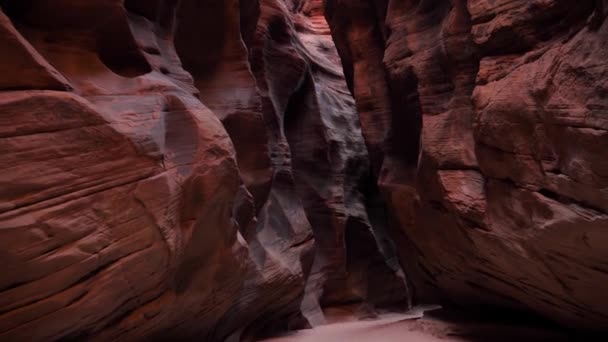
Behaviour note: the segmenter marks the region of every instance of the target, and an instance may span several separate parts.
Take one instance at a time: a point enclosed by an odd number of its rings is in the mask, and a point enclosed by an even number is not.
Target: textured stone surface
[[[108,0],[3,1],[0,13],[0,258],[0,341],[98,340],[187,339],[217,340],[247,338],[265,330],[325,323],[322,307],[356,302],[371,306],[408,305],[408,293],[403,274],[383,230],[382,214],[365,199],[370,182],[368,156],[355,108],[319,1],[253,0],[168,1]]]
[[[488,305],[531,311],[576,328],[608,329],[608,297],[602,291],[608,280],[608,83],[608,2],[599,0],[497,0],[0,0],[0,263],[0,341],[99,340],[250,340],[274,331],[325,324],[327,307],[345,305],[364,315],[379,307],[408,308],[410,295],[401,264],[413,280],[416,299],[458,303],[467,308]]]
[[[608,145],[608,26],[606,1],[528,0],[421,0],[326,0],[327,15],[350,88],[354,94],[375,175],[395,220],[392,235],[399,244],[402,260],[413,280],[418,298],[439,298],[467,305],[494,304],[533,311],[570,326],[599,329],[608,329],[608,298],[603,291],[608,280],[608,167],[606,156]]]

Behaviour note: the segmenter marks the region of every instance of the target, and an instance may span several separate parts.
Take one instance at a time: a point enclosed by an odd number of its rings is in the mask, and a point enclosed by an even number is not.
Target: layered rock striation
[[[22,1],[0,0],[0,165],[0,263],[0,340],[113,340],[172,339],[235,340],[251,338],[263,331],[324,323],[323,307],[358,302],[370,306],[397,305],[406,309],[409,298],[406,282],[378,211],[365,199],[371,183],[369,160],[353,98],[349,93],[320,1],[254,0],[165,0]]]
[[[440,302],[470,308],[495,306],[537,313],[573,328],[608,330],[608,298],[602,291],[608,280],[608,77],[608,3],[604,0],[513,0],[89,0],[0,0],[0,263],[0,341],[41,340],[252,340],[271,332],[325,324],[324,308],[349,304],[370,315],[377,308],[408,309],[411,300]]]
[[[575,328],[608,329],[608,297],[602,291],[608,279],[608,169],[605,152],[608,147],[608,25],[606,1],[525,0],[454,0],[448,1],[378,0],[326,0],[326,13],[351,91],[355,97],[363,131],[370,154],[374,175],[393,216],[392,235],[400,246],[401,259],[414,284],[417,298],[472,305],[496,305],[535,312]]]

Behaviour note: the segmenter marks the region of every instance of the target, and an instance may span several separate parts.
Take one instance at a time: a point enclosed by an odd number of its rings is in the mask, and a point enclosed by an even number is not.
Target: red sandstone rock
[[[326,0],[327,15],[358,110],[378,182],[396,220],[393,235],[399,244],[403,263],[413,279],[419,298],[441,298],[466,304],[496,304],[534,311],[570,326],[598,329],[608,329],[608,299],[603,290],[608,278],[608,165],[606,161],[608,106],[608,24],[605,1],[570,1],[480,0],[424,1]]]
[[[394,305],[406,308],[410,296],[400,262],[414,279],[418,299],[445,299],[466,304],[494,304],[533,311],[572,326],[599,329],[608,327],[608,297],[603,295],[608,257],[608,165],[605,160],[608,98],[606,1],[525,0],[325,0],[297,0],[170,0],[2,1],[0,15],[0,258],[0,340],[120,340],[161,339],[246,340],[268,331],[326,323],[324,307],[356,302],[366,307]]]
[[[0,340],[83,340],[195,339],[215,340],[248,338],[260,332],[304,321],[311,325],[324,323],[322,307],[352,301],[378,306],[397,303],[407,308],[408,293],[403,273],[384,234],[380,215],[366,202],[369,162],[353,99],[348,90],[320,1],[247,0],[171,1],[54,1],[38,0],[18,2],[0,0],[0,91],[0,262],[5,265],[0,275]]]

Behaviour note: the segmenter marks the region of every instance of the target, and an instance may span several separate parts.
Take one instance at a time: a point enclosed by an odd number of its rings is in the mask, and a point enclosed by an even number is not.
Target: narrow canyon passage
[[[0,341],[398,341],[565,341],[608,333],[608,168],[608,0],[398,0],[0,0],[0,264]],[[424,311],[426,304],[440,304],[444,309]]]

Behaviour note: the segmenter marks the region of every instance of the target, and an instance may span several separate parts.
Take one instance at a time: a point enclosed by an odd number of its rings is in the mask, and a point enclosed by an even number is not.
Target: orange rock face
[[[608,296],[603,292],[608,279],[608,168],[606,153],[608,146],[608,26],[606,1],[526,0],[453,0],[449,1],[371,0],[326,0],[326,14],[354,96],[377,182],[390,208],[395,221],[392,235],[400,246],[401,257],[419,298],[438,298],[467,305],[492,304],[536,312],[569,326],[608,330]]]
[[[387,241],[381,214],[370,200],[369,160],[354,101],[350,93],[319,1],[170,0],[17,1],[3,0],[0,15],[0,260],[0,341],[96,340],[189,339],[217,340],[247,338],[265,330],[324,323],[323,306],[356,302],[379,306],[393,304],[408,307],[408,289],[391,243]]]

